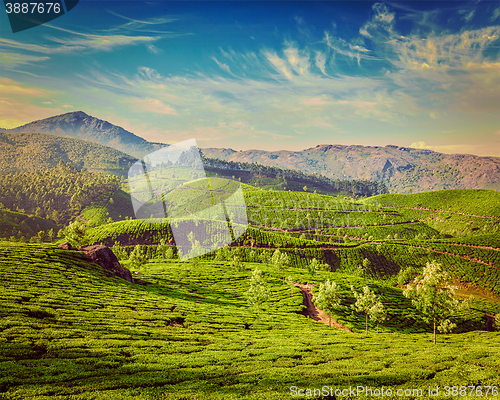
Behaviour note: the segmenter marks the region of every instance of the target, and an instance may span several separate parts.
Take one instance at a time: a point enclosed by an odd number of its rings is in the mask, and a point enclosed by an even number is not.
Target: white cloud
[[[171,115],[178,115],[178,113],[175,109],[168,105],[163,103],[161,100],[152,98],[147,98],[145,99],[133,99],[129,100],[133,105],[138,107],[143,111],[160,114]]]
[[[494,21],[500,17],[500,7],[499,7],[495,9],[492,14],[490,18],[490,21]]]

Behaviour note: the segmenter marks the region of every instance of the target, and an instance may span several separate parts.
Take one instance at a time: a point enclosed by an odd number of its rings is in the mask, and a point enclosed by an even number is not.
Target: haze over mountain
[[[403,193],[434,190],[467,188],[500,190],[500,158],[458,154],[445,154],[423,149],[415,149],[390,145],[385,146],[333,145],[322,144],[302,151],[275,151],[255,150],[237,151],[227,148],[208,148],[202,149],[205,156],[229,161],[255,163],[286,169],[298,170],[308,174],[320,174],[333,179],[348,180],[364,180],[381,181],[392,191]],[[149,142],[122,128],[105,121],[92,117],[81,111],[77,111],[60,115],[37,121],[12,129],[0,129],[9,133],[44,133],[61,136],[68,136],[102,144],[124,152],[138,158],[157,150],[167,144]],[[37,146],[33,145],[29,151],[36,151]],[[8,135],[3,135],[5,141]]]
[[[255,163],[289,169],[296,169],[310,174],[315,173],[334,179],[349,179],[383,181],[390,190],[403,193],[411,191],[418,192],[433,190],[467,188],[500,190],[500,158],[458,154],[445,154],[428,150],[407,148],[390,145],[384,147],[352,145],[328,145],[324,144],[300,151],[277,151],[271,152],[259,150],[236,151],[232,149],[211,148],[203,149],[205,156],[229,161]]]
[[[81,111],[75,111],[36,121],[11,129],[0,129],[0,131],[12,133],[44,133],[75,138],[93,142],[108,146],[139,158],[160,148],[166,146],[165,144],[148,142],[148,141],[118,126],[91,116]]]

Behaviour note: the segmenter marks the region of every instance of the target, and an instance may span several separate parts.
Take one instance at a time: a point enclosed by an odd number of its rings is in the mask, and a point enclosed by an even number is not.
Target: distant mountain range
[[[458,154],[445,154],[427,150],[393,146],[328,145],[324,144],[300,151],[275,151],[255,150],[237,151],[225,148],[210,148],[202,149],[205,156],[228,161],[254,163],[286,169],[298,170],[308,174],[319,174],[335,180],[368,180],[382,182],[392,191],[403,193],[447,189],[459,189],[463,188],[500,190],[500,158]],[[88,115],[80,110],[37,121],[12,129],[0,129],[8,133],[44,133],[81,139],[102,144],[139,158],[168,145],[149,142],[122,128]],[[4,139],[8,136],[2,135]]]
[[[166,146],[166,144],[150,142],[120,127],[88,115],[81,111],[77,111],[63,114],[29,123],[13,129],[4,129],[0,128],[0,131],[11,133],[44,133],[75,138],[93,142],[108,146],[126,153],[138,158],[140,158],[162,147]]]
[[[382,181],[392,191],[401,193],[448,189],[485,189],[500,190],[500,158],[458,154],[445,154],[427,150],[409,148],[390,145],[383,147],[374,147],[355,145],[318,145],[318,146],[300,151],[272,151],[256,150],[236,151],[231,149],[207,148],[202,150],[205,156],[229,161],[255,163],[287,169],[295,169],[310,174],[317,173],[333,179],[348,180],[363,180]]]

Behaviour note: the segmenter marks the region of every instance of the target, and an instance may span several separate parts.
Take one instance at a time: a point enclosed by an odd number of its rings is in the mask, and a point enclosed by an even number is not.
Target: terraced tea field
[[[500,333],[478,331],[449,335],[433,347],[430,333],[415,333],[427,328],[420,323],[410,324],[418,315],[398,289],[379,282],[342,273],[320,271],[313,279],[301,268],[291,268],[288,272],[296,282],[319,283],[328,277],[336,280],[348,296],[350,283],[360,287],[367,284],[380,294],[392,317],[377,335],[372,325],[366,337],[363,332],[364,317],[350,310],[334,315],[340,322],[353,329],[353,334],[313,321],[302,314],[302,296],[297,288],[283,285],[273,266],[263,263],[245,263],[241,271],[232,269],[228,262],[202,261],[187,262],[152,260],[141,268],[141,281],[134,284],[107,275],[97,265],[86,262],[81,252],[65,251],[49,245],[2,242],[0,246],[0,268],[2,276],[0,338],[0,399],[289,399],[292,385],[298,388],[345,388],[353,386],[415,390],[448,385],[497,385],[499,373]],[[263,270],[272,297],[258,315],[245,298],[251,271],[255,266]]]
[[[442,387],[439,399],[455,398],[444,394],[444,385],[499,385],[500,333],[486,331],[485,315],[500,315],[500,242],[498,230],[499,214],[494,191],[448,191],[414,195],[384,195],[366,199],[326,196],[313,193],[261,190],[243,184],[250,226],[233,244],[187,262],[179,262],[168,220],[130,220],[131,208],[126,192],[104,193],[78,217],[88,223],[86,241],[115,247],[123,265],[136,272],[128,257],[138,243],[148,260],[134,276],[133,284],[108,275],[98,265],[87,262],[82,252],[59,250],[55,245],[14,242],[0,242],[0,269],[2,276],[0,299],[0,399],[294,399],[290,387],[308,388],[360,386],[418,391],[402,398],[416,399],[430,387]],[[432,345],[432,327],[423,320],[423,316],[403,294],[404,285],[433,260],[454,276],[459,300],[471,299],[471,305],[450,316],[457,326],[453,334],[439,335],[437,346]],[[331,328],[304,315],[303,295],[297,286],[282,283],[284,274],[297,284],[312,285],[316,294],[319,284],[329,279],[339,285],[342,305],[331,316],[348,331]],[[372,322],[365,337],[365,315],[353,311],[351,284],[358,292],[366,285],[379,297],[388,315],[377,332]],[[263,271],[271,296],[258,313],[247,301],[251,272],[257,268]],[[271,261],[276,249],[288,256],[289,263],[280,271]],[[307,271],[314,257],[322,267],[313,275]],[[216,225],[209,224],[215,230],[204,234],[218,235]],[[353,398],[374,398],[361,394]]]

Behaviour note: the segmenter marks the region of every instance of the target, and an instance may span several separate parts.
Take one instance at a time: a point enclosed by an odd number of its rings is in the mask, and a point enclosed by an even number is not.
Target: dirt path
[[[312,301],[313,296],[312,292],[313,284],[309,284],[307,285],[298,283],[294,283],[301,291],[303,296],[304,304],[306,307],[304,314],[309,317],[315,321],[321,322],[329,326],[329,318],[327,314],[322,310],[316,307]],[[351,333],[353,332],[339,323],[334,319],[332,319],[331,322],[332,327],[346,331]]]

